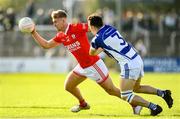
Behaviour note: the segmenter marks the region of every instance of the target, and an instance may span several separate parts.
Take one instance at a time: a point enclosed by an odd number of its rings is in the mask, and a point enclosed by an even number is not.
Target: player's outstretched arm
[[[32,33],[31,31],[32,36],[39,45],[45,49],[47,49],[55,47],[59,45],[60,44],[56,42],[52,39],[48,41],[45,39],[34,29]]]
[[[96,55],[100,54],[103,50],[102,48],[94,49],[96,48],[91,47],[89,51],[89,54],[92,55]]]
[[[36,31],[35,25],[36,26],[34,22],[31,18],[27,17],[24,17],[20,19],[18,25],[21,32],[26,33],[31,33],[32,35],[32,36],[39,45],[46,49],[48,49],[56,46],[60,44],[56,42],[53,40],[54,39],[48,41],[42,37],[41,38],[40,33],[39,35]]]

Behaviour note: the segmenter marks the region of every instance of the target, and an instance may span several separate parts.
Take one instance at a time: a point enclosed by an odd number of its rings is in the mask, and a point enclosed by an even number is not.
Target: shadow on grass
[[[87,115],[92,116],[105,117],[116,117],[114,118],[119,117],[128,117],[126,116],[131,117],[176,117],[180,118],[180,114],[166,115],[161,115],[161,114],[156,116],[152,116],[149,114],[150,115],[146,114],[142,115],[144,114],[140,115],[130,115],[116,114],[94,114],[92,113]]]
[[[46,106],[2,106],[4,107],[0,107],[1,108],[23,108],[36,109],[69,109],[69,107],[60,107]]]

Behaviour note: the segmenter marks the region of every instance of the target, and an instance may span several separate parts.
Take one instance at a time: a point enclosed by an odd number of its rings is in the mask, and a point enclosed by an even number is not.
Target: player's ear
[[[91,30],[94,30],[95,28],[95,27],[91,25]]]
[[[66,18],[63,18],[63,22],[66,22]]]

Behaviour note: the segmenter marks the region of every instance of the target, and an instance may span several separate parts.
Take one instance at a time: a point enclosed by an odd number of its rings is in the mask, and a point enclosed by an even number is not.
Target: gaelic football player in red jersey
[[[58,46],[62,44],[72,53],[78,62],[77,66],[69,73],[65,82],[65,89],[78,99],[79,103],[79,105],[77,105],[71,108],[72,113],[73,112],[77,112],[83,109],[89,109],[90,107],[81,94],[79,89],[77,86],[87,78],[89,78],[95,81],[110,95],[116,96],[120,98],[120,90],[114,86],[111,79],[108,74],[108,70],[103,61],[97,56],[93,56],[89,55],[90,45],[87,37],[86,32],[88,32],[88,24],[84,23],[72,24],[68,24],[67,19],[67,15],[65,11],[62,10],[52,11],[51,15],[53,23],[57,30],[58,31],[55,37],[48,41],[39,35],[35,28],[32,33],[31,33],[33,37],[38,44],[44,48],[48,49],[51,48]]]

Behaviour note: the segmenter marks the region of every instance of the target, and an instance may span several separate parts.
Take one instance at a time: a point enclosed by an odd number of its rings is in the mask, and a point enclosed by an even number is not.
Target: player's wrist
[[[32,34],[34,34],[36,32],[35,28],[34,28],[31,33]]]

